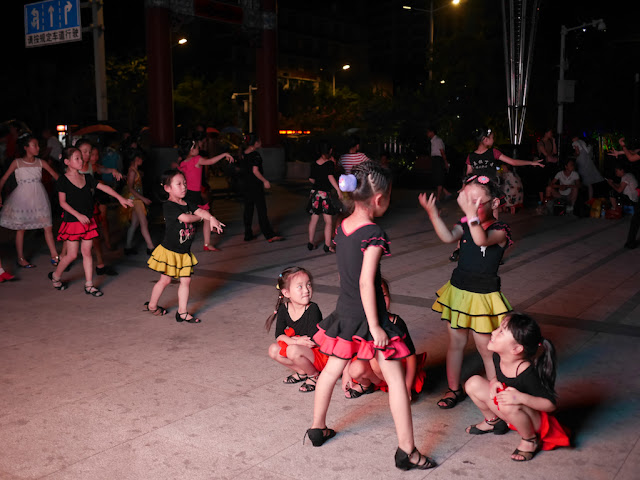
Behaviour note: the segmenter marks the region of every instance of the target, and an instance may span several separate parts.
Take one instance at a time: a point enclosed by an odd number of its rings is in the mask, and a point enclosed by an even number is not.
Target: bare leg
[[[308,227],[308,242],[313,244],[314,243],[316,227],[319,220],[319,215],[313,214],[310,217],[310,219]]]
[[[96,267],[98,268],[102,268],[105,266],[103,256],[100,240],[100,237],[96,237],[92,240],[96,256]]]
[[[150,301],[148,306],[149,310],[154,310],[157,308],[159,299],[162,294],[164,290],[171,282],[171,277],[164,274],[161,274],[159,279],[154,286],[151,293]]]
[[[311,348],[299,345],[289,345],[287,348],[287,357],[280,356],[280,347],[276,342],[269,347],[269,356],[277,362],[293,370],[298,373],[313,376],[319,373],[313,363],[314,359],[314,355]]]
[[[485,368],[486,376],[488,380],[493,380],[496,376],[495,366],[493,362],[493,354],[488,350],[488,346],[491,336],[490,334],[483,334],[475,332],[472,332],[476,347],[478,351],[482,358]]]
[[[74,261],[77,257],[80,245],[77,241],[69,242],[71,241],[65,241],[63,246],[61,259],[56,269],[53,274],[56,279],[60,279],[62,274],[69,264]]]
[[[183,313],[187,312],[187,307],[189,294],[189,290],[191,279],[190,277],[180,277],[180,283],[178,289],[178,313]],[[186,320],[190,319],[192,316],[187,316]]]
[[[333,221],[333,217],[327,214],[323,214],[324,224],[324,241],[326,246],[332,247],[332,243]]]
[[[127,231],[127,234],[125,248],[129,249],[133,248],[133,240],[135,232],[140,224],[139,218],[134,203],[131,219],[131,223]]]
[[[412,453],[415,446],[414,440],[411,409],[410,402],[404,379],[404,372],[401,362],[396,360],[385,360],[381,352],[377,352],[378,362],[389,387],[389,404],[393,419],[395,424],[399,448],[408,454]]]
[[[461,383],[460,381],[464,350],[468,340],[468,329],[459,329],[449,328],[449,344],[447,352],[446,366],[447,374],[447,380],[449,388],[456,390],[460,387]]]
[[[337,380],[339,379],[348,360],[341,359],[337,357],[330,356],[324,369],[319,376],[316,386],[314,401],[314,407],[312,428],[326,428],[326,415],[330,402],[332,392]]]
[[[18,264],[23,266],[29,264],[24,258],[24,242],[25,230],[17,230],[16,233],[16,240],[15,238],[17,257],[18,255]]]
[[[104,239],[105,246],[109,249],[111,249],[110,235],[108,222],[107,215],[107,205],[101,204],[100,203],[99,208],[101,223],[102,235]]]
[[[483,377],[476,374],[465,383],[465,390],[466,392],[474,403],[480,410],[485,420],[490,420],[498,416],[499,411],[490,396],[489,381]],[[491,430],[492,426],[483,421],[475,425],[479,430]]]
[[[92,240],[81,240],[81,246],[80,246],[83,259],[83,267],[85,274],[85,285],[93,285],[93,260],[91,250],[92,252],[92,245],[97,238]]]
[[[154,247],[149,231],[148,222],[144,208],[145,207],[139,206],[136,210],[138,214],[140,226],[140,230],[143,237],[146,243],[148,249],[153,249]]]

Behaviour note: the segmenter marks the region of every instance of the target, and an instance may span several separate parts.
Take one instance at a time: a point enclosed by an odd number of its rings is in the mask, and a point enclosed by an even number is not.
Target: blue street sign
[[[25,47],[33,47],[82,40],[82,30],[80,18],[80,9],[79,0],[46,0],[39,2],[25,5],[24,9],[25,23]]]

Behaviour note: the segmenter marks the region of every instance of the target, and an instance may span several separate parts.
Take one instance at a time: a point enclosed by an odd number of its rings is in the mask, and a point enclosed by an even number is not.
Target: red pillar
[[[278,127],[277,82],[277,31],[276,0],[262,0],[262,8],[264,21],[261,39],[261,45],[256,51],[257,99],[257,130],[264,147],[272,147],[279,144],[277,131]]]
[[[147,3],[146,12],[146,31],[148,66],[148,85],[149,123],[152,147],[174,147],[173,89],[170,26],[170,17],[169,2],[155,1]]]

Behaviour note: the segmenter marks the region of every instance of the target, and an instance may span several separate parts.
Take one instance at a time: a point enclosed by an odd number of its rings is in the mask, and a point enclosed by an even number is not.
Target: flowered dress
[[[334,174],[334,161],[328,160],[321,165],[315,162],[311,165],[310,178],[316,180],[310,193],[306,209],[309,214],[321,215],[322,214],[335,215],[339,212],[339,208],[335,206],[331,196],[331,191],[333,188],[329,179],[329,176]]]

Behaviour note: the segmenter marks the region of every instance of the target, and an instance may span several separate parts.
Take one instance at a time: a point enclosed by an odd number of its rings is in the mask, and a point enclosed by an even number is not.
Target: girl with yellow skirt
[[[493,209],[497,208],[502,194],[497,184],[485,176],[472,175],[466,179],[458,198],[458,204],[466,215],[450,231],[439,215],[433,193],[428,199],[424,192],[419,198],[421,206],[426,210],[438,236],[445,243],[461,242],[459,262],[449,282],[437,291],[438,300],[432,305],[433,310],[442,314],[441,319],[450,322],[448,347],[446,361],[448,389],[442,399],[436,402],[441,409],[451,409],[467,397],[461,385],[461,374],[464,351],[471,330],[478,351],[482,357],[488,381],[494,379],[496,375],[491,352],[487,349],[491,332],[499,327],[501,320],[512,308],[500,290],[500,278],[497,273],[504,252],[512,244],[510,228],[506,223],[497,221],[493,215]]]
[[[153,288],[149,302],[145,303],[145,309],[157,316],[161,316],[167,313],[166,309],[158,305],[158,301],[164,290],[170,283],[172,278],[179,279],[180,283],[178,290],[178,310],[175,317],[177,322],[201,323],[200,319],[187,312],[187,307],[191,277],[194,266],[198,263],[196,257],[190,252],[195,230],[193,223],[200,221],[208,220],[211,230],[215,228],[218,233],[222,233],[224,225],[208,212],[184,200],[187,192],[186,180],[183,174],[177,170],[169,170],[162,175],[162,184],[169,197],[163,207],[166,228],[164,238],[161,244],[154,249],[148,262],[148,266],[153,270],[161,273],[160,278]]]

